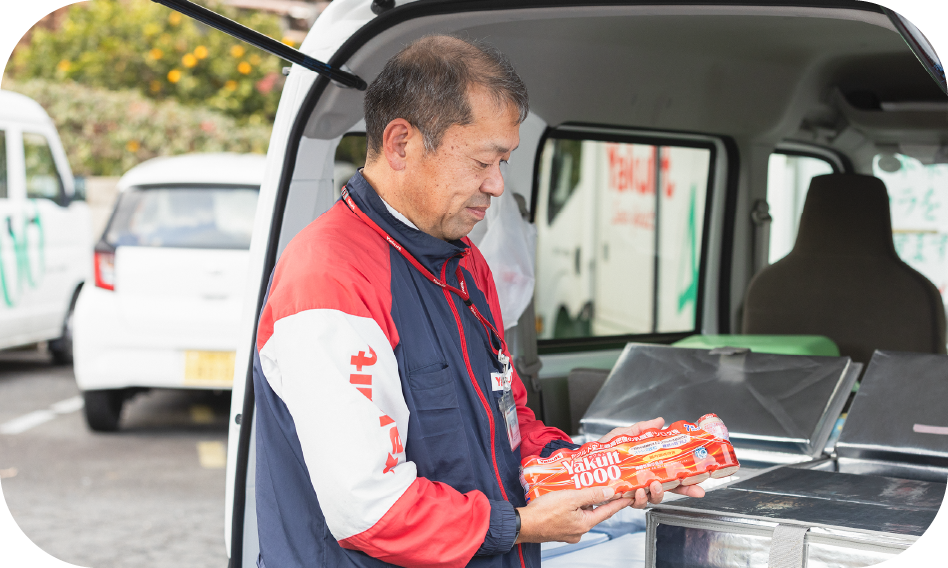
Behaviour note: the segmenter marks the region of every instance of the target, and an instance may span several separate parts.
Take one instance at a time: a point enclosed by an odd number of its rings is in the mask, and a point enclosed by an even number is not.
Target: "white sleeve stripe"
[[[417,476],[415,465],[406,461],[401,440],[407,439],[409,411],[403,397],[395,355],[388,340],[374,319],[349,315],[337,310],[313,309],[280,319],[274,325],[273,334],[260,351],[261,366],[269,385],[286,405],[294,422],[308,472],[330,530],[338,541],[370,529],[405,492]],[[391,428],[397,428],[397,436],[392,434]]]

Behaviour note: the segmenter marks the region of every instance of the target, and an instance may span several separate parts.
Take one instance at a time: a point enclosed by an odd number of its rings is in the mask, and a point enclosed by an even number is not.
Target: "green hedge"
[[[21,93],[32,98],[45,108],[55,122],[75,175],[118,176],[139,163],[152,157],[196,152],[214,152],[223,151],[265,153],[269,142],[271,127],[267,125],[240,124],[232,117],[203,108],[186,106],[172,100],[158,101],[147,98],[137,91],[116,91],[89,87],[70,82],[36,79],[23,82],[3,81],[3,88]]]

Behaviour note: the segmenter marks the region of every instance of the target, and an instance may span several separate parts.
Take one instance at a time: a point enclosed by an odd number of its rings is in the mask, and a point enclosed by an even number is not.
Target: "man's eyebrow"
[[[512,149],[497,143],[489,143],[484,147],[484,151],[493,152],[501,154],[512,152],[517,149],[519,145],[514,147]]]

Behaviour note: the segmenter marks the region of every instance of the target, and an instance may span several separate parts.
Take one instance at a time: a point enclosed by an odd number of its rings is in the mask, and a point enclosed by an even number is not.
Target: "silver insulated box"
[[[790,568],[859,568],[877,564],[893,557],[913,544],[933,521],[945,495],[945,484],[941,483],[819,471],[792,466],[782,466],[735,484],[709,491],[703,499],[688,498],[659,505],[649,511],[647,517],[645,564],[647,568],[728,568],[758,566],[778,566]]]
[[[873,565],[892,557],[912,544],[930,525],[945,497],[948,469],[948,356],[877,351],[871,360],[844,422],[833,456],[801,464],[770,468],[709,492],[704,499],[682,499],[658,505],[648,512],[646,539],[646,567],[655,568],[766,566],[855,568]]]
[[[765,354],[730,348],[706,350],[629,343],[580,422],[583,434],[589,439],[597,438],[615,428],[660,416],[670,423],[679,420],[695,421],[704,414],[715,413],[725,422],[742,468],[759,468],[779,464],[799,463],[820,457],[862,366],[846,357],[837,357]]]

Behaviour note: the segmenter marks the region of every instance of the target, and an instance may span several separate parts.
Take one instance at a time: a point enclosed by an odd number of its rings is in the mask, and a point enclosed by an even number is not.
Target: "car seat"
[[[900,259],[893,244],[888,194],[884,182],[872,176],[852,174],[830,174],[813,178],[805,202],[794,247],[786,257],[759,272],[751,281],[745,297],[742,332],[746,334],[793,334],[824,335],[836,342],[842,355],[867,364],[875,349],[946,354],[946,323],[944,306],[939,291],[931,282]]]

